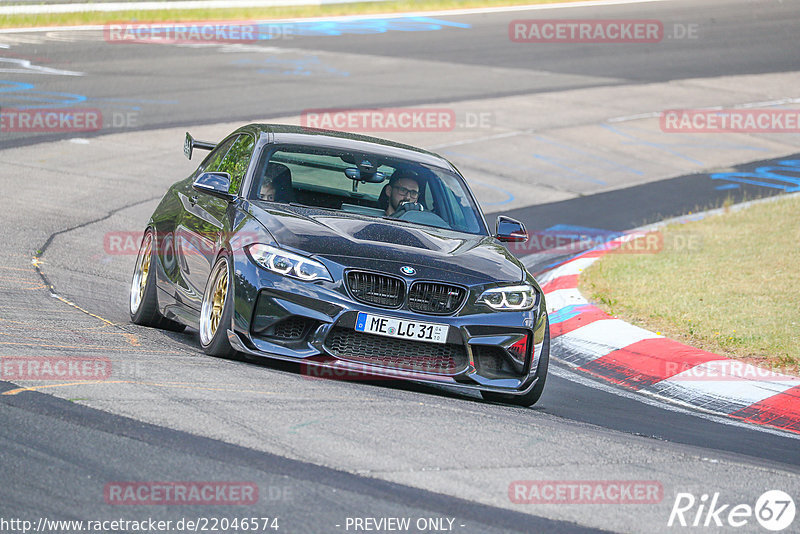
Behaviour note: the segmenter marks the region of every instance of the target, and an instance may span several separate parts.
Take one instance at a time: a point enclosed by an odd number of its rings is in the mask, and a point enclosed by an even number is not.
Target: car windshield
[[[462,179],[448,170],[429,166],[417,162],[373,154],[351,152],[336,149],[282,146],[275,148],[262,161],[256,175],[254,197],[262,200],[338,211],[358,216],[387,217],[417,224],[482,235],[487,233],[477,206]]]

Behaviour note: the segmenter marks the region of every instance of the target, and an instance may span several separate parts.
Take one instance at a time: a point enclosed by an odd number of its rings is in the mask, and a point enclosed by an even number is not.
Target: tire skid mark
[[[125,330],[122,325],[113,322],[86,309],[58,294],[55,287],[43,271],[42,266],[45,262],[43,258],[49,246],[57,236],[106,220],[123,210],[159,199],[161,196],[154,196],[127,204],[111,210],[102,216],[58,231],[52,233],[37,251],[31,260],[31,265],[42,281],[43,289],[47,289],[52,297],[69,306],[114,328],[121,330],[120,334],[130,346],[141,346],[135,333]],[[153,351],[173,353],[172,351]],[[74,348],[65,346],[64,348]]]
[[[82,328],[83,331],[90,331],[94,333],[100,334],[125,335],[115,332],[111,332],[105,331],[108,327],[107,323],[102,325]],[[32,325],[36,321],[25,321],[13,320],[0,317],[0,323],[11,323],[15,325],[26,326]],[[74,332],[74,329],[62,328],[48,327],[48,331],[70,332]],[[32,311],[50,311],[48,310],[29,310]]]

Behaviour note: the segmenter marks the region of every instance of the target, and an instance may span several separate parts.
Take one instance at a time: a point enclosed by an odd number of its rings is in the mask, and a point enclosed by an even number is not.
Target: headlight
[[[526,284],[493,288],[484,291],[476,302],[485,304],[495,310],[503,310],[526,311],[532,309],[538,302],[538,294],[533,286]]]
[[[252,259],[261,266],[270,271],[286,276],[306,281],[321,280],[333,281],[327,269],[323,264],[317,261],[267,245],[257,243],[249,245],[246,249]]]

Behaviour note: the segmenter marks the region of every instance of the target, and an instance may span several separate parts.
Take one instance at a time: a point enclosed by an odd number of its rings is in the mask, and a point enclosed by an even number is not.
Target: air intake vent
[[[344,327],[334,327],[326,339],[325,348],[328,352],[339,359],[414,372],[453,375],[466,369],[469,362],[464,345],[428,343],[411,340],[397,339],[359,332]]]
[[[499,347],[495,346],[489,346],[473,345],[471,348],[476,366],[479,373],[488,378],[519,378],[523,376],[522,369],[515,370],[514,366],[506,351]]]
[[[283,320],[274,325],[272,335],[275,337],[290,340],[299,339],[303,338],[312,325],[314,321],[313,321],[304,317],[294,316]]]
[[[405,291],[405,284],[402,279],[392,277],[385,275],[375,273],[359,271],[349,271],[346,276],[347,285],[351,293],[356,300],[366,303],[384,307],[394,308],[398,307],[402,304]]]
[[[408,307],[413,310],[418,312],[432,314],[450,314],[456,311],[462,304],[466,295],[466,290],[462,287],[445,284],[430,282],[415,282],[411,287],[408,299]]]

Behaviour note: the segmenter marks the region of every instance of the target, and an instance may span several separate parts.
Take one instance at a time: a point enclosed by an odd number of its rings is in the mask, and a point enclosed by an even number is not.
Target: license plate
[[[370,333],[390,337],[437,343],[446,343],[450,325],[413,321],[381,316],[359,312],[356,323],[355,330],[361,332]]]

